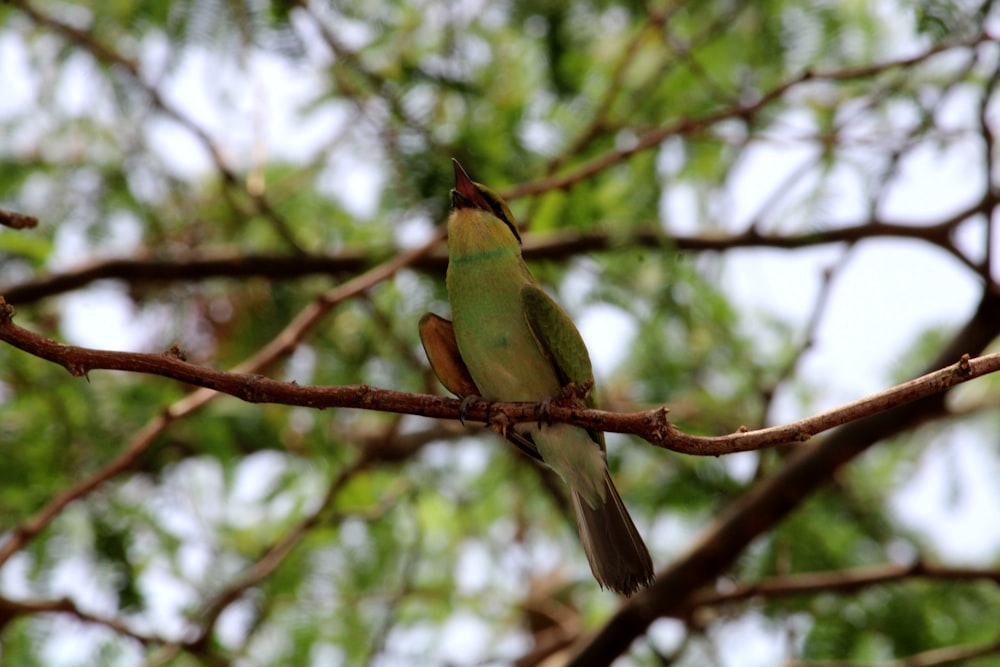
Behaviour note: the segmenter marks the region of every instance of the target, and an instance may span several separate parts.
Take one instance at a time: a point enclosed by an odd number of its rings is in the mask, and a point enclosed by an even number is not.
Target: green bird
[[[444,386],[459,397],[480,396],[489,400],[540,402],[557,395],[567,384],[593,382],[591,361],[583,339],[565,311],[542,290],[524,262],[516,221],[505,202],[493,190],[472,181],[454,159],[456,186],[451,192],[451,212],[448,222],[449,261],[446,281],[453,322],[427,312],[419,321],[420,338],[432,368]],[[650,556],[611,479],[607,465],[604,434],[567,424],[515,424],[506,435],[520,449],[552,468],[568,485],[582,543],[594,575],[600,585],[627,596],[652,582],[654,574]],[[586,400],[589,407],[597,405],[592,391]]]

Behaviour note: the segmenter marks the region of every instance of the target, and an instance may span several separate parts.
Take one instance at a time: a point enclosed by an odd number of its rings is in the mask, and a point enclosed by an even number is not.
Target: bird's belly
[[[447,278],[449,297],[452,307],[454,331],[460,354],[483,397],[493,400],[514,401],[536,401],[556,394],[561,389],[554,367],[539,345],[526,320],[520,292],[526,282],[520,274],[518,264],[510,258],[499,257],[474,261],[467,260],[456,267],[450,263]]]
[[[502,400],[521,400],[526,401],[537,400],[558,392],[558,386],[548,361],[537,351],[537,345],[533,339],[513,343],[505,337],[499,337],[484,356],[481,368],[477,369],[481,384],[477,383],[484,390]]]
[[[511,331],[508,319],[507,330],[497,331],[497,327],[490,327],[485,323],[468,335],[456,326],[456,336],[460,351],[473,378],[485,398],[509,401],[535,401],[556,394],[561,388],[550,361],[542,354],[537,342],[525,324],[520,332],[516,327]]]

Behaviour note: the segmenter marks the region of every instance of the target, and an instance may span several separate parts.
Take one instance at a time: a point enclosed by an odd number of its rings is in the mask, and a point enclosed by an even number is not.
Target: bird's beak
[[[483,196],[479,189],[471,179],[457,160],[453,158],[452,160],[454,169],[456,187],[452,191],[452,208],[478,208],[492,213],[492,208],[489,203]]]

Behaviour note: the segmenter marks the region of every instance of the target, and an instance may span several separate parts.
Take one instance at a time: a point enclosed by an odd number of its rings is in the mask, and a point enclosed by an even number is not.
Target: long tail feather
[[[650,586],[655,576],[650,555],[611,479],[609,473],[605,472],[606,495],[604,504],[593,509],[576,491],[572,493],[572,501],[577,520],[580,537],[594,576],[601,585],[628,597],[642,587]]]

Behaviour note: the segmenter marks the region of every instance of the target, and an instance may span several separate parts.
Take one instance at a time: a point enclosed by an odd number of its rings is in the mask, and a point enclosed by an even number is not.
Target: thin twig
[[[963,664],[975,659],[1000,653],[1000,637],[996,641],[986,644],[975,644],[951,646],[929,650],[890,662],[878,663],[874,667],[942,667],[946,665]],[[796,661],[787,662],[785,667],[862,667],[861,663],[846,661]],[[864,667],[873,667],[867,663]]]
[[[0,566],[50,523],[71,502],[88,494],[109,480],[133,466],[140,456],[171,423],[202,408],[219,394],[198,382],[192,383],[203,387],[171,405],[145,425],[116,457],[98,471],[55,496],[39,511],[7,535],[7,539],[0,544]],[[336,305],[369,289],[425,255],[440,241],[444,233],[443,228],[425,245],[400,255],[321,295],[303,310],[269,343],[252,356],[234,368],[236,374],[259,373],[292,352],[311,329]],[[174,352],[161,355],[140,355],[140,366],[154,367],[159,363],[187,365]],[[12,308],[6,305],[0,296],[0,329],[14,334],[29,333],[11,323]],[[58,356],[73,348],[37,336],[34,341]],[[85,374],[87,369],[71,361],[68,370]],[[92,351],[102,355],[115,353]]]
[[[988,197],[996,197],[997,181],[997,176],[995,164],[995,151],[996,143],[990,110],[991,103],[995,92],[1000,84],[1000,65],[995,65],[994,70],[989,78],[983,91],[979,111],[979,124],[980,134],[984,143],[982,151],[984,161],[983,170],[987,180],[985,189]],[[984,280],[989,284],[994,284],[993,270],[995,269],[995,251],[994,244],[996,232],[991,218],[987,218],[984,233],[984,241],[985,255],[981,261],[981,272]]]
[[[775,577],[751,584],[735,584],[723,589],[716,587],[703,590],[690,598],[690,607],[726,604],[758,597],[769,599],[822,592],[850,593],[873,586],[915,579],[928,579],[958,581],[991,581],[1000,584],[1000,568],[966,568],[941,566],[918,561],[911,565],[887,564],[827,572],[804,573]]]
[[[531,183],[527,183],[504,192],[503,196],[509,200],[553,190],[564,190],[579,182],[607,169],[640,152],[659,145],[669,137],[695,134],[726,120],[751,117],[798,86],[809,82],[822,81],[843,81],[871,77],[893,69],[904,69],[919,64],[947,51],[959,48],[970,48],[994,39],[988,32],[984,31],[970,39],[936,46],[914,56],[871,65],[820,72],[808,70],[770,89],[751,102],[725,108],[699,117],[683,118],[664,126],[644,133],[631,145],[612,150],[579,166],[566,174],[547,177]]]
[[[268,549],[261,558],[207,601],[199,614],[200,626],[196,636],[188,641],[174,642],[165,646],[145,663],[150,667],[166,664],[182,650],[201,656],[208,650],[214,629],[222,613],[249,590],[271,576],[309,532],[319,525],[333,525],[341,523],[348,517],[358,517],[368,521],[373,521],[383,516],[405,494],[405,489],[391,494],[382,499],[377,506],[367,511],[331,514],[330,509],[336,497],[354,477],[358,473],[372,463],[372,459],[363,455],[344,468],[331,480],[323,499],[317,508],[297,524]]]
[[[798,367],[805,354],[813,348],[819,327],[826,312],[833,292],[832,287],[835,278],[845,265],[851,253],[845,252],[834,265],[828,267],[823,271],[821,281],[800,341],[794,352],[783,365],[779,367],[777,372],[771,381],[761,387],[760,393],[764,404],[761,412],[762,416],[761,423],[767,423],[769,414],[774,406],[774,398],[779,387],[790,378]]]
[[[90,624],[103,626],[123,636],[131,638],[145,645],[153,645],[167,642],[164,638],[142,633],[132,629],[120,619],[102,617],[83,610],[71,599],[65,598],[50,600],[16,600],[0,597],[0,629],[7,622],[19,616],[35,614],[46,614],[50,613],[70,615],[80,621]]]
[[[38,223],[38,219],[32,216],[0,209],[0,226],[5,226],[14,229],[23,229],[36,227]]]
[[[26,0],[9,0],[9,4],[18,8],[39,25],[47,28],[69,40],[89,53],[98,61],[117,68],[126,73],[155,108],[193,134],[209,154],[226,187],[223,192],[235,191],[249,198],[255,211],[264,217],[292,250],[296,252],[303,252],[301,245],[295,237],[290,224],[273,206],[263,193],[247,187],[225,160],[222,150],[205,130],[188,115],[165,99],[159,89],[143,79],[138,62],[124,56],[111,47],[94,38],[91,33],[77,28],[39,10]]]

